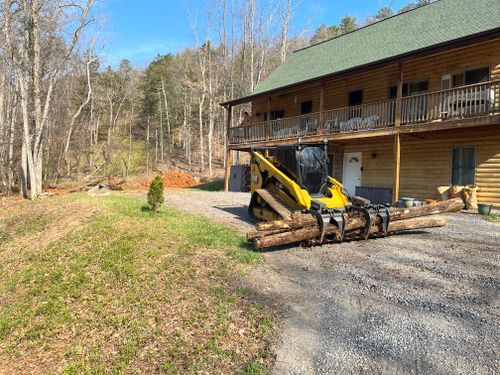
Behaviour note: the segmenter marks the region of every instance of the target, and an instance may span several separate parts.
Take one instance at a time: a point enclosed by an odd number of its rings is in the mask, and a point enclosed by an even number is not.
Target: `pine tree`
[[[156,212],[160,206],[164,203],[164,187],[163,180],[160,176],[156,176],[152,182],[149,189],[147,197],[148,204],[151,206],[152,211]]]

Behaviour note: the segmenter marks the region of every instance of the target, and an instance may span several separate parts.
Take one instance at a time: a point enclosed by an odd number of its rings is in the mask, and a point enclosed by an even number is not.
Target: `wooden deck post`
[[[395,123],[396,133],[394,137],[394,159],[393,182],[393,193],[392,200],[394,204],[398,202],[399,198],[400,180],[400,162],[401,146],[400,139],[399,128],[401,124],[402,106],[403,86],[404,77],[403,72],[403,67],[401,61],[398,65],[398,79],[397,94],[395,110]]]
[[[266,136],[266,140],[270,140],[271,138],[271,96],[269,96],[267,102],[267,117]]]
[[[229,191],[229,182],[230,174],[231,160],[230,137],[230,131],[232,120],[232,106],[228,105],[230,106],[226,107],[227,112],[226,137],[226,149],[225,168],[224,187],[224,191],[227,192]]]
[[[319,134],[321,135],[323,134],[324,126],[324,113],[323,115],[324,107],[324,92],[325,84],[326,83],[322,82],[320,88],[320,93],[319,112]]]
[[[401,150],[400,137],[399,133],[395,135],[394,142],[394,165],[393,188],[393,195],[392,200],[394,204],[398,202],[399,198],[400,180],[400,154]]]

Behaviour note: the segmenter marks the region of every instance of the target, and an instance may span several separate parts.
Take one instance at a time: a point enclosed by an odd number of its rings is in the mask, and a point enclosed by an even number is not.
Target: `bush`
[[[156,212],[160,206],[164,203],[164,185],[163,180],[160,176],[156,176],[152,182],[149,189],[148,193],[147,198],[148,203],[152,210],[152,211]]]

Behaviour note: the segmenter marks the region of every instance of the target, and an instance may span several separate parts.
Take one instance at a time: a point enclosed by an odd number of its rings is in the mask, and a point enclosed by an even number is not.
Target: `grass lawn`
[[[207,191],[217,192],[218,191],[223,191],[224,187],[224,180],[222,179],[216,179],[211,181],[210,181],[199,185],[192,188],[192,189],[196,190]]]
[[[238,285],[238,277],[262,261],[260,255],[250,250],[239,233],[210,221],[165,208],[157,214],[151,213],[140,199],[118,195],[91,198],[83,194],[72,194],[33,202],[15,200],[2,203],[0,224],[0,373],[128,374],[143,373],[192,374],[265,374],[272,360],[269,350],[274,328],[273,318],[268,310],[252,301],[252,291]]]

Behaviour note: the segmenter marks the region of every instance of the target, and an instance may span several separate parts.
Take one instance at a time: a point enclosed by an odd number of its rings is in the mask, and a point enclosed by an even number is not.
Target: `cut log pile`
[[[247,239],[254,244],[255,249],[263,249],[278,246],[305,243],[312,245],[319,244],[320,229],[316,218],[309,214],[293,214],[290,219],[262,223],[258,223],[255,230],[248,232]],[[446,225],[446,219],[439,217],[427,217],[442,213],[459,211],[464,208],[464,204],[460,197],[428,205],[390,211],[390,219],[387,234],[393,234],[400,231],[440,227]],[[354,240],[364,238],[366,223],[365,217],[356,212],[347,212],[346,217],[344,240]],[[340,241],[340,233],[336,224],[329,224],[326,228],[325,242],[331,243]],[[369,237],[378,237],[384,234],[381,219],[377,217],[373,222],[369,232]]]

